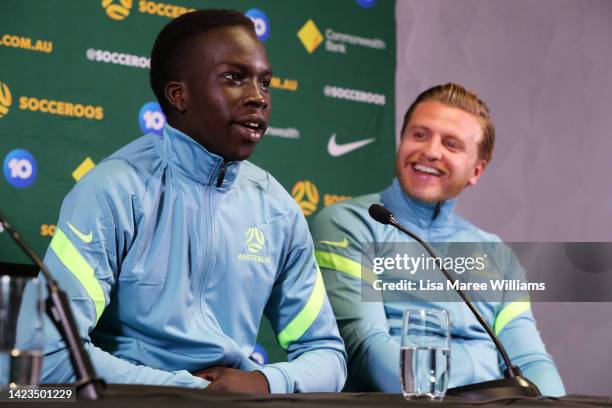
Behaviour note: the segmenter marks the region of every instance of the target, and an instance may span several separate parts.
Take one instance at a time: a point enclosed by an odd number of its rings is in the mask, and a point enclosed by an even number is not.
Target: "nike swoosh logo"
[[[319,243],[337,247],[342,248],[347,248],[349,244],[349,243],[346,237],[343,237],[345,238],[341,241],[327,241],[323,240],[319,241]]]
[[[79,239],[86,243],[91,243],[93,239],[93,234],[91,230],[87,235],[81,232],[75,227],[70,223],[69,222],[67,223],[69,227]]]
[[[364,139],[362,140],[344,144],[337,144],[336,139],[336,134],[334,133],[329,140],[327,147],[328,152],[331,156],[336,157],[344,155],[350,152],[360,148],[375,141],[375,138]]]

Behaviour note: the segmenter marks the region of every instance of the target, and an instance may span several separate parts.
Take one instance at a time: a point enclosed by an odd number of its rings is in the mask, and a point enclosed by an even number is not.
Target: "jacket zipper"
[[[435,221],[439,215],[441,210],[441,207],[445,204],[443,203],[445,202],[441,201],[436,204],[432,218],[432,221]]]
[[[207,272],[209,268],[211,260],[211,245],[210,245],[212,238],[212,215],[210,212],[210,208],[212,204],[211,196],[213,192],[212,188],[206,185],[203,192],[204,199],[203,224],[205,231],[203,235],[205,240],[204,248],[203,252],[200,273],[197,279],[195,299],[196,309],[203,317],[204,321],[208,321],[202,309],[202,299],[206,278]]]
[[[216,183],[216,187],[218,188],[221,187],[223,181],[225,176],[227,164],[226,160],[224,159],[221,165],[217,179]]]
[[[203,191],[205,207],[204,212],[204,226],[207,230],[204,235],[206,240],[205,247],[203,253],[203,258],[200,275],[197,281],[196,290],[196,305],[205,320],[206,318],[201,307],[203,290],[207,280],[206,277],[211,261],[212,252],[210,243],[213,236],[213,219],[211,211],[212,201],[212,194],[214,194],[214,189],[209,186],[205,186]],[[227,164],[226,160],[224,159],[220,167],[218,176],[215,184],[217,188],[221,186],[225,176]]]

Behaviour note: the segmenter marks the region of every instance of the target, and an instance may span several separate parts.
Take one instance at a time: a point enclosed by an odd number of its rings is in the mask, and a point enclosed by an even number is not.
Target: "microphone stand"
[[[97,377],[95,370],[88,355],[83,347],[67,296],[60,288],[43,262],[8,221],[0,210],[0,222],[9,233],[12,238],[36,265],[41,271],[45,279],[48,292],[48,297],[45,304],[47,313],[69,348],[70,359],[76,376],[76,393],[78,398],[86,400],[96,400],[102,398],[105,384],[103,380]]]
[[[513,365],[503,345],[493,330],[465,293],[457,286],[453,285],[456,291],[492,340],[500,353],[507,367],[503,379],[489,381],[452,388],[447,391],[446,395],[464,398],[470,400],[483,400],[513,397],[537,397],[542,396],[537,386],[523,376],[519,368]],[[375,204],[369,207],[369,215],[375,220],[383,224],[389,224],[408,235],[420,244],[429,254],[448,280],[454,284],[455,280],[442,265],[440,258],[430,246],[415,234],[401,225],[389,210],[382,206]]]

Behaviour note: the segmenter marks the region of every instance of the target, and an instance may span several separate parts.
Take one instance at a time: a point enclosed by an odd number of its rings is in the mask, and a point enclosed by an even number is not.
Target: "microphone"
[[[441,259],[430,246],[418,236],[400,224],[391,212],[380,204],[374,204],[369,207],[368,212],[375,221],[385,225],[391,225],[409,236],[419,243],[429,254],[447,279],[452,283],[455,290],[487,333],[495,345],[506,365],[507,369],[504,374],[505,378],[500,380],[494,380],[452,388],[447,391],[447,395],[460,397],[472,400],[492,399],[519,396],[534,397],[542,396],[539,389],[530,381],[522,376],[520,369],[512,364],[503,345],[493,330],[465,293],[455,284],[455,280],[442,265]]]
[[[374,204],[369,207],[368,211],[370,216],[375,220],[380,223],[386,225],[390,223],[392,219],[395,221],[395,219],[393,215],[388,209],[381,205],[377,204]]]
[[[4,227],[12,238],[36,265],[40,270],[45,278],[48,294],[46,302],[46,311],[68,347],[71,362],[76,378],[76,394],[80,399],[95,400],[102,398],[103,389],[105,384],[103,380],[97,377],[95,370],[88,355],[83,348],[74,318],[67,296],[59,287],[46,266],[32,248],[27,244],[0,210],[0,225]]]

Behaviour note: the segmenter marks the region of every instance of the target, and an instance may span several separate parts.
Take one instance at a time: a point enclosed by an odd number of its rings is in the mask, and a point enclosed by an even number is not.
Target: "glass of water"
[[[449,377],[450,353],[450,329],[447,311],[440,309],[432,309],[420,308],[406,310],[403,315],[402,338],[400,357],[400,364],[401,382],[403,394],[406,399],[417,399],[440,400],[444,398],[447,389]]]
[[[43,315],[43,305],[39,281],[33,277],[5,274],[3,270],[0,276],[0,391],[12,388],[26,386],[35,386],[39,384],[42,357],[43,340],[42,321]]]

